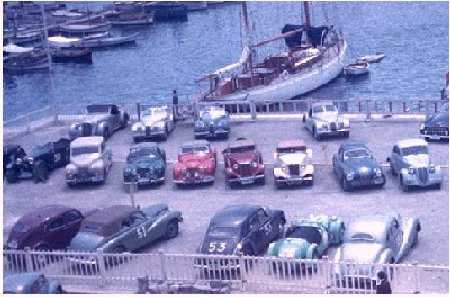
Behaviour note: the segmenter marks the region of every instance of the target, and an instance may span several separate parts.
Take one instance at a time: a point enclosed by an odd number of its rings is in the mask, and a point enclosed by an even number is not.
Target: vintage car
[[[20,179],[28,179],[32,178],[35,182],[44,181],[48,180],[50,172],[57,168],[66,166],[69,162],[69,154],[70,140],[68,139],[62,138],[55,142],[49,142],[43,145],[36,146],[32,149],[31,156],[27,156],[22,147],[18,146],[8,146],[7,151],[7,159],[5,175],[8,182],[13,183]]]
[[[321,215],[316,217],[312,216],[309,218],[300,218],[293,221],[286,231],[285,238],[277,240],[277,241],[270,244],[266,254],[269,256],[303,259],[317,259],[322,257],[327,251],[329,247],[339,245],[343,241],[345,230],[345,225],[342,220],[334,216],[330,217]]]
[[[449,114],[448,109],[447,111],[443,111],[439,113],[431,115],[428,115],[424,123],[421,124],[420,128],[420,132],[421,136],[425,138],[426,141],[433,140],[447,140],[448,142],[449,136]]]
[[[355,269],[354,264],[378,264],[399,263],[404,256],[418,243],[421,226],[420,222],[418,218],[408,218],[402,219],[399,214],[376,214],[359,217],[347,224],[343,243],[337,250],[333,257],[332,261],[341,262],[345,262],[334,266],[335,279],[342,285],[352,283],[355,278],[357,283],[368,288],[373,285],[376,279],[377,270],[382,268],[375,266],[367,266],[360,269]]]
[[[291,140],[280,141],[277,146],[274,156],[275,159],[273,171],[274,175],[274,181],[277,188],[288,185],[298,185],[300,184],[313,185],[314,168],[312,161],[312,150],[306,148],[306,146],[302,140],[295,139]]]
[[[261,152],[257,150],[256,145],[252,140],[244,138],[239,138],[234,141],[229,143],[227,147],[223,151],[225,174],[226,181],[229,186],[232,186],[236,184],[242,184],[240,185],[251,184],[257,182],[261,184],[265,184],[265,167]]]
[[[71,142],[70,147],[70,163],[66,167],[66,181],[69,186],[72,186],[81,183],[93,182],[104,183],[112,165],[112,154],[111,150],[105,148],[105,142],[103,137],[94,136],[90,137],[80,137]]]
[[[156,184],[161,184],[165,182],[166,160],[166,154],[164,149],[158,147],[156,143],[147,143],[143,144],[139,144],[130,148],[130,151],[126,160],[127,162],[123,170],[124,188],[129,193],[132,183],[137,183],[138,186]]]
[[[79,251],[96,251],[100,250],[106,253],[116,253],[131,252],[139,249],[161,238],[169,239],[178,236],[178,225],[183,219],[180,211],[169,210],[167,204],[156,204],[139,209],[126,205],[114,205],[97,211],[86,217],[82,224],[79,233],[72,239],[69,249]],[[91,260],[87,259],[78,258],[71,260],[84,264],[94,264]]]
[[[375,159],[372,152],[367,147],[367,146],[361,143],[348,143],[340,145],[337,154],[334,154],[332,159],[333,171],[336,175],[339,181],[341,186],[344,191],[352,191],[355,187],[370,186],[374,186],[383,187],[386,181],[386,179],[382,169]]]
[[[173,169],[173,179],[175,184],[180,185],[193,184],[210,183],[214,183],[216,166],[216,152],[206,140],[198,140],[194,141],[183,143],[178,158],[178,162]]]
[[[221,107],[217,106],[209,106],[199,111],[194,121],[194,134],[195,138],[228,138],[230,133],[229,116],[225,109]]]
[[[26,247],[36,250],[44,250],[63,249],[69,246],[71,240],[77,233],[85,216],[77,209],[60,205],[48,205],[36,209],[25,214],[15,223],[8,237],[6,244],[6,249],[18,249],[22,250]]]
[[[4,277],[3,284],[3,293],[6,294],[59,294],[64,293],[61,285],[58,281],[52,280],[47,279],[42,273],[36,272],[28,272],[26,273],[21,273],[8,275]]]
[[[440,166],[432,165],[428,150],[428,145],[426,141],[422,139],[406,139],[397,142],[393,147],[391,157],[387,158],[387,162],[390,164],[391,172],[394,176],[400,175],[400,185],[404,191],[408,191],[413,186],[425,187],[428,186],[435,186],[438,190],[441,186],[442,180],[442,174]]]
[[[118,105],[112,104],[93,104],[87,106],[87,113],[83,121],[71,124],[69,130],[70,139],[72,140],[78,137],[95,136],[101,136],[107,139],[117,130],[127,127],[130,117],[128,113],[122,110]]]
[[[163,140],[167,139],[170,132],[174,130],[175,127],[173,115],[173,111],[167,105],[161,106],[155,106],[147,107],[140,105],[140,116],[139,121],[132,125],[132,133],[134,142],[144,141],[153,138],[159,138]]]
[[[305,124],[306,129],[310,131],[315,139],[319,140],[324,136],[342,136],[347,138],[349,137],[350,129],[349,120],[340,115],[338,110],[336,106],[331,102],[315,102],[317,103],[312,103],[307,115],[303,115],[303,121]]]
[[[285,222],[285,216],[283,210],[272,210],[259,205],[242,204],[238,205],[230,205],[217,212],[211,220],[203,240],[201,241],[199,252],[203,254],[236,255],[242,254],[245,255],[258,255],[264,253],[271,242],[279,238],[283,235]]]

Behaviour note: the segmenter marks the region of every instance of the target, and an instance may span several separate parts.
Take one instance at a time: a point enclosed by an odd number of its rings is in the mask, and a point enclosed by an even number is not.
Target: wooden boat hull
[[[138,33],[129,36],[121,37],[109,37],[96,39],[88,40],[82,40],[77,44],[81,47],[90,48],[97,48],[110,47],[123,45],[128,44],[135,43]]]
[[[153,23],[153,19],[151,18],[147,18],[149,19],[134,20],[124,21],[116,20],[112,20],[108,21],[115,27],[126,26],[142,26],[149,25]]]
[[[93,51],[85,49],[87,50],[82,49],[78,50],[70,49],[60,49],[56,50],[53,50],[51,54],[52,62],[57,63],[73,63],[92,64],[92,52]]]
[[[5,73],[13,75],[19,75],[28,73],[41,72],[45,72],[49,71],[50,67],[48,60],[47,61],[33,65],[12,65],[4,64],[3,68],[5,72]]]
[[[77,34],[94,33],[103,32],[107,31],[111,29],[111,24],[109,23],[105,23],[107,24],[95,25],[91,26],[87,25],[87,26],[77,24],[65,25],[60,26],[58,30],[59,31],[63,33],[73,33]]]
[[[357,60],[357,62],[362,63],[378,63],[382,60],[383,60],[385,56],[384,54],[382,55],[378,55],[368,56],[362,57]]]

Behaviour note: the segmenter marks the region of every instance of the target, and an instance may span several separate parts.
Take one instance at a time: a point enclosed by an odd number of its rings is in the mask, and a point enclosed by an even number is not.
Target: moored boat
[[[369,74],[369,64],[367,63],[352,63],[354,64],[350,64],[344,67],[344,75],[347,76],[360,76]]]
[[[111,29],[111,24],[107,22],[103,23],[93,24],[64,24],[59,26],[58,31],[64,33],[68,33],[83,34],[99,32],[105,32]]]
[[[114,26],[132,26],[149,25],[153,23],[153,14],[141,13],[119,12],[121,13],[110,14],[107,18],[108,21]]]
[[[135,43],[136,39],[136,38],[139,34],[140,33],[136,33],[126,36],[109,36],[111,35],[104,37],[89,37],[83,38],[79,41],[78,45],[81,47],[92,48],[97,48],[117,46],[126,44]]]
[[[370,63],[379,63],[385,56],[384,52],[380,52],[382,51],[378,52],[377,52],[373,55],[369,55],[363,56],[357,59],[357,62],[360,63],[365,63],[363,62]]]
[[[28,73],[44,71],[49,71],[50,67],[50,62],[46,55],[41,55],[35,56],[28,55],[24,56],[12,56],[4,58],[3,64],[3,68],[6,73],[14,75],[18,75]]]
[[[51,49],[51,54],[52,62],[57,63],[81,63],[92,64],[92,50],[87,48],[67,47],[56,47]]]

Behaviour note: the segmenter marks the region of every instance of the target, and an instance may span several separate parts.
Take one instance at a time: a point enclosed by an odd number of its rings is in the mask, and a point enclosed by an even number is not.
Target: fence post
[[[361,101],[358,101],[358,112],[361,112],[362,110]]]
[[[25,256],[25,270],[27,270],[23,272],[30,272],[34,271],[33,266],[33,264],[31,252],[31,248],[30,247],[26,247],[24,248]]]
[[[256,105],[254,101],[249,101],[250,110],[251,114],[251,118],[252,120],[256,120],[257,116],[256,109]]]
[[[366,100],[366,112],[367,110],[366,117],[366,121],[370,121],[371,119],[371,113],[369,107],[369,100]]]
[[[435,100],[434,105],[434,110],[436,114],[438,111],[437,103]]]
[[[105,264],[105,260],[102,249],[98,248],[96,251],[97,255],[97,265],[101,279],[102,280],[98,283],[100,288],[104,287],[105,283],[105,275],[106,269]]]
[[[239,254],[240,271],[241,283],[241,292],[245,292],[246,288],[247,279],[246,276],[245,276],[248,265],[248,263],[244,263],[243,254]],[[252,262],[251,264],[253,264]]]
[[[325,285],[325,294],[330,294],[330,292],[332,288],[332,283],[333,277],[331,276],[332,270],[331,263],[330,259],[326,256],[323,258],[324,262],[324,273],[326,274],[325,279],[326,284]]]
[[[406,102],[404,101],[402,102],[403,108],[403,112],[406,113],[407,111]]]
[[[167,272],[166,261],[165,256],[162,249],[159,249],[158,252],[160,260],[161,270],[162,279],[161,279],[164,284],[167,280]]]
[[[137,113],[138,121],[142,120],[140,118],[140,112],[141,106],[139,105],[142,105],[138,102],[136,105],[137,111]]]
[[[392,113],[393,111],[393,102],[391,101],[389,101],[389,112]]]
[[[420,276],[419,271],[418,262],[417,262],[412,263],[412,264],[414,268],[414,289],[413,294],[419,294],[420,292]]]
[[[149,290],[149,279],[147,275],[140,277],[137,278],[138,284],[138,289],[137,293],[140,294],[144,294],[148,292]]]

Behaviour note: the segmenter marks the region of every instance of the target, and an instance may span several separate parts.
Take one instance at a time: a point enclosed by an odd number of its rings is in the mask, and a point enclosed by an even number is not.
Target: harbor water
[[[7,120],[48,105],[69,110],[76,105],[80,106],[94,102],[122,103],[145,102],[170,102],[172,89],[176,89],[181,94],[192,94],[201,90],[195,80],[220,67],[237,61],[241,53],[240,5],[235,2],[216,6],[207,10],[189,13],[187,22],[156,23],[149,26],[124,29],[114,29],[114,33],[126,35],[136,32],[141,32],[135,45],[94,51],[92,65],[52,65],[51,73],[36,73],[4,78],[4,119]],[[359,56],[384,51],[386,58],[379,64],[370,64],[371,75],[367,78],[349,81],[342,77],[321,88],[301,98],[338,99],[438,99],[445,82],[445,74],[448,70],[448,2],[442,2],[321,2],[312,4],[313,24],[332,24],[343,31],[348,43],[347,63],[351,63]],[[280,34],[281,29],[286,23],[301,24],[302,2],[248,2],[249,16],[255,42]],[[284,44],[281,40],[257,52],[258,58],[283,49]],[[102,5],[94,2],[93,7]]]

